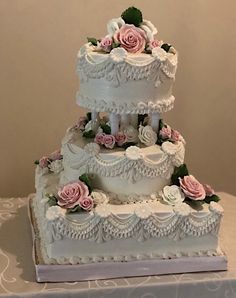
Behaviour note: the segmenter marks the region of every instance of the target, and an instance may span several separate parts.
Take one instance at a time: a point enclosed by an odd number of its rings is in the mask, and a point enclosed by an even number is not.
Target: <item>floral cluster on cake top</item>
[[[108,22],[107,27],[108,34],[100,39],[92,38],[88,38],[88,42],[94,46],[94,50],[106,53],[110,53],[113,49],[117,48],[121,48],[128,52],[133,54],[146,53],[152,53],[153,50],[157,50],[161,49],[171,53],[176,53],[175,49],[169,44],[165,43],[161,40],[156,39],[155,36],[158,32],[156,28],[150,21],[143,19],[142,12],[138,9],[134,7],[130,7],[124,11],[119,18],[113,18]]]
[[[174,206],[182,202],[185,202],[191,204],[195,204],[197,207],[204,203],[209,203],[213,201],[217,203],[220,199],[216,194],[214,190],[211,186],[207,184],[203,184],[192,175],[188,171],[186,164],[182,164],[181,166],[175,168],[174,172],[171,177],[171,185],[165,186],[161,192],[160,195],[166,204]]]
[[[61,153],[60,149],[57,150],[48,155],[46,155],[37,160],[36,159],[34,163],[40,167],[45,173],[56,173],[56,174],[60,173],[63,169],[63,165],[62,163],[63,157]]]

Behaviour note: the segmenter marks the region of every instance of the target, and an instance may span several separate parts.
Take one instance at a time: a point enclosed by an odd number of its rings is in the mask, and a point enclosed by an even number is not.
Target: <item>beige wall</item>
[[[106,32],[106,23],[110,18],[118,16],[127,6],[134,5],[142,9],[145,18],[152,20],[159,30],[159,37],[167,41],[171,41],[179,51],[179,66],[174,91],[176,99],[175,109],[164,116],[166,120],[183,134],[187,142],[186,161],[192,173],[202,181],[212,184],[218,190],[222,190],[236,194],[235,175],[236,171],[235,150],[235,134],[236,124],[235,111],[236,105],[235,92],[236,62],[235,15],[236,5],[234,0],[191,0],[128,1],[98,0],[94,1],[64,0],[0,0],[0,141],[0,196],[22,196],[34,191],[34,160],[60,146],[60,141],[67,127],[73,123],[82,112],[75,104],[75,93],[78,86],[75,70],[76,53],[78,49],[86,40],[86,36],[102,37]]]

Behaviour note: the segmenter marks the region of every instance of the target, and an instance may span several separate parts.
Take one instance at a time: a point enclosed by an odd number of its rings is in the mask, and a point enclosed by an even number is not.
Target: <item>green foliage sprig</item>
[[[161,48],[165,50],[166,52],[170,52],[169,51],[172,45],[165,43],[161,45]]]
[[[132,24],[137,27],[139,27],[142,22],[143,22],[142,13],[140,10],[134,7],[130,7],[124,11],[121,16],[121,17],[125,22],[127,24]]]
[[[188,176],[189,174],[189,172],[187,168],[186,164],[183,164],[178,167],[175,167],[174,172],[171,177],[171,180],[172,184],[179,186],[180,186],[179,179],[179,178],[183,178],[184,176]]]
[[[89,175],[85,173],[83,174],[79,177],[80,182],[81,181],[84,182],[87,186],[89,190],[89,193],[91,193],[93,189],[93,187],[89,176],[87,176]]]
[[[100,126],[105,134],[111,134],[111,127],[105,123],[101,123]]]
[[[90,131],[84,131],[83,133],[83,137],[88,138],[94,138],[95,136],[95,132],[92,130],[88,130]]]
[[[48,197],[48,203],[50,207],[53,206],[57,205],[57,199],[55,195],[51,194],[47,194],[46,196]]]
[[[87,37],[87,41],[91,43],[92,45],[97,46],[98,42],[98,40],[96,38],[92,37]]]

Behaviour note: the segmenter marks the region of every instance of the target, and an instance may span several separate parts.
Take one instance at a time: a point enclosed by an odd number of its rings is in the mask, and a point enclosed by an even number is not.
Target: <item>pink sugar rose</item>
[[[206,196],[206,194],[205,190],[203,186],[194,176],[190,175],[189,176],[185,176],[181,179],[182,178],[179,178],[180,186],[182,190],[186,196],[187,197],[193,200],[204,200]]]
[[[214,190],[210,185],[206,184],[203,185],[203,186],[205,190],[206,194],[206,196],[210,196],[215,195],[215,191]]]
[[[89,211],[93,208],[94,204],[93,199],[89,196],[87,197],[83,197],[79,202],[80,207],[85,210],[88,211]]]
[[[178,142],[180,140],[180,136],[181,136],[179,132],[176,130],[171,130],[171,140],[175,142]]]
[[[60,149],[59,149],[55,151],[50,154],[50,159],[54,160],[53,161],[57,160],[62,159],[62,155],[61,154]]]
[[[166,125],[168,126],[165,126],[161,129],[159,133],[162,138],[171,138],[171,130],[170,126]]]
[[[95,137],[95,142],[100,145],[104,145],[104,139],[105,133],[97,133]]]
[[[112,38],[110,37],[106,37],[102,38],[102,39],[100,43],[100,46],[103,51],[104,49],[104,51],[109,53],[111,51],[112,45]]]
[[[154,39],[150,41],[148,45],[148,48],[151,49],[158,47],[159,47],[161,43],[160,42],[160,41]]]
[[[123,132],[119,132],[115,135],[115,139],[116,141],[118,146],[122,146],[123,144],[127,142],[127,137]]]
[[[120,43],[120,46],[126,50],[127,52],[134,53],[140,53],[144,51],[146,42],[146,36],[145,32],[141,29],[136,27],[132,24],[124,24],[120,29],[115,32],[114,37],[115,42]]]
[[[103,139],[104,141],[104,145],[106,148],[113,149],[116,141],[115,137],[112,135],[105,135]]]
[[[58,205],[64,208],[68,209],[73,208],[78,205],[80,205],[80,203],[83,199],[88,197],[89,195],[89,191],[87,185],[81,181],[79,181],[77,182],[71,183],[66,185],[58,191]]]
[[[50,160],[49,162],[49,157],[47,156],[42,157],[39,161],[39,166],[42,168],[46,168],[49,164]]]

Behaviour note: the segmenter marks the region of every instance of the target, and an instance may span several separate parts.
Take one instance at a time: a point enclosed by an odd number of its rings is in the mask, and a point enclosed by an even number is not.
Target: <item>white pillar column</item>
[[[94,111],[91,111],[91,120],[98,120],[99,116],[98,112]]]
[[[114,135],[118,133],[119,129],[119,118],[120,118],[118,114],[112,113],[109,115],[109,119],[111,127],[111,134]]]
[[[160,114],[156,112],[157,113],[152,113],[151,115],[151,119],[150,124],[152,128],[155,132],[158,132],[159,126]]]

